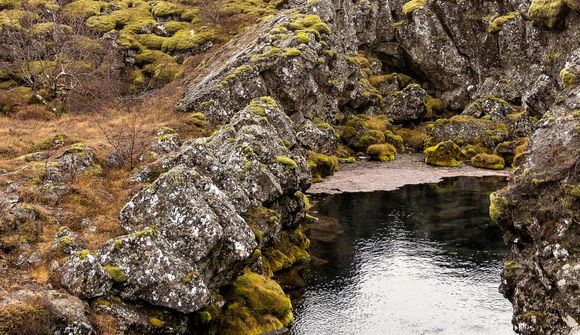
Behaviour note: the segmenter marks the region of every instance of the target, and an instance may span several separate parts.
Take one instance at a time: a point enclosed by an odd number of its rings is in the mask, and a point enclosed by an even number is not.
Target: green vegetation
[[[568,87],[575,83],[576,79],[576,75],[572,72],[567,69],[562,69],[559,74],[562,81],[566,87]]]
[[[323,154],[310,151],[308,153],[308,163],[311,174],[314,182],[319,182],[324,178],[332,175],[338,170],[339,164],[337,156],[330,156]]]
[[[287,167],[291,170],[295,170],[298,166],[294,160],[288,157],[280,155],[281,156],[276,156],[275,161]]]
[[[263,257],[265,270],[270,273],[275,273],[281,270],[288,269],[294,266],[305,262],[309,260],[310,256],[307,251],[310,243],[303,230],[302,225],[291,231],[284,231],[280,233],[274,244],[270,246],[263,251]]]
[[[521,16],[519,12],[511,12],[506,15],[495,18],[490,24],[488,28],[488,32],[492,33],[496,33],[502,30],[503,25],[509,21],[517,18]]]
[[[376,144],[369,146],[366,152],[368,156],[369,156],[371,160],[377,160],[381,161],[394,160],[397,152],[395,148],[391,144],[385,143],[383,144]]]
[[[533,0],[529,8],[528,13],[529,17],[533,20],[550,28],[555,27],[559,22],[563,14],[565,13],[567,4],[565,0]]]
[[[443,141],[436,145],[428,148],[424,150],[425,159],[425,163],[432,165],[438,166],[449,167],[456,167],[462,164],[462,162],[465,157],[463,153],[459,147],[454,142],[450,141]]]
[[[236,279],[233,284],[232,294],[233,296],[232,301],[225,308],[224,314],[220,331],[225,334],[239,334],[258,335],[280,329],[284,326],[288,325],[292,319],[292,308],[290,300],[284,293],[280,285],[273,280],[259,274],[248,271]]]
[[[510,203],[506,198],[502,196],[497,192],[490,193],[490,206],[489,211],[490,217],[492,221],[497,223],[499,219],[506,211]]]
[[[118,283],[122,283],[126,281],[126,276],[124,272],[120,267],[112,266],[102,266],[105,271],[109,276],[113,282]]]
[[[426,4],[426,0],[411,0],[404,4],[402,8],[403,15],[407,15],[411,13],[417,9],[424,7]]]
[[[476,167],[483,168],[487,169],[500,170],[504,169],[505,163],[503,158],[497,155],[493,154],[476,154],[471,160],[471,164]]]

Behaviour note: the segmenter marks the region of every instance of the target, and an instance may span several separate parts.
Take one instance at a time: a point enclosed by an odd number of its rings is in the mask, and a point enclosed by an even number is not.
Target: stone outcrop
[[[501,290],[514,306],[514,326],[517,332],[528,334],[575,334],[579,332],[580,308],[580,260],[578,248],[580,241],[580,86],[562,92],[561,99],[545,113],[547,119],[531,138],[525,160],[515,172],[507,188],[492,194],[490,213],[504,231],[504,239],[511,247],[511,252],[505,262]]]
[[[62,284],[75,294],[88,298],[120,296],[123,301],[98,309],[140,330],[151,331],[141,320],[147,319],[131,303],[170,312],[173,321],[148,320],[159,332],[186,333],[182,320],[193,313],[205,324],[211,315],[221,315],[233,329],[246,329],[237,322],[250,314],[264,332],[288,324],[291,314],[284,298],[281,309],[262,308],[268,317],[252,315],[252,308],[261,304],[250,295],[252,287],[231,294],[233,300],[226,301],[221,294],[248,268],[267,275],[308,257],[293,248],[283,236],[303,236],[296,230],[307,206],[302,193],[311,182],[306,150],[332,155],[340,143],[382,160],[394,157],[397,148],[404,148],[401,137],[394,135],[395,124],[412,124],[447,115],[427,126],[429,147],[425,152],[435,165],[458,164],[514,144],[506,155],[519,156],[515,147],[533,132],[529,156],[507,191],[496,194],[494,217],[506,232],[506,241],[512,245],[511,263],[506,263],[504,291],[515,305],[514,326],[524,334],[567,332],[580,320],[578,309],[577,237],[578,233],[577,167],[578,147],[578,89],[574,86],[580,71],[574,60],[580,49],[580,16],[573,2],[558,1],[558,11],[551,16],[536,7],[546,5],[544,0],[480,1],[413,0],[406,4],[398,0],[360,1],[289,1],[286,9],[251,28],[236,40],[237,50],[226,63],[210,64],[211,73],[188,86],[177,108],[182,112],[201,114],[216,130],[212,136],[182,143],[170,132],[160,132],[156,149],[161,153],[174,152],[160,164],[163,173],[132,198],[119,214],[125,234],[104,244],[93,256],[82,251],[70,257],[63,269]],[[264,278],[246,274],[244,283],[280,298],[280,288]],[[273,245],[293,251],[292,257],[274,257]],[[86,160],[71,163],[89,166],[90,155]],[[535,205],[538,199],[545,201],[545,207]],[[444,155],[453,151],[453,161]],[[540,311],[543,303],[550,308]]]

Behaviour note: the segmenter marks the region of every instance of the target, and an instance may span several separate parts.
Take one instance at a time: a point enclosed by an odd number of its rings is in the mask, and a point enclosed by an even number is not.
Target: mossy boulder
[[[369,146],[375,144],[380,144],[385,142],[385,131],[390,128],[390,124],[388,120],[385,116],[376,116],[358,115],[349,119],[341,129],[340,135],[342,140],[350,147],[356,151],[364,153]]]
[[[287,269],[299,264],[307,263],[310,259],[310,256],[307,250],[310,245],[310,241],[306,236],[302,226],[298,226],[297,228],[291,231],[285,231],[281,232],[275,242],[263,251],[263,256],[265,271],[269,273],[275,273],[281,270]]]
[[[310,151],[308,154],[308,163],[310,171],[312,175],[313,181],[320,181],[322,178],[330,176],[334,174],[338,170],[339,166],[338,158],[335,156],[330,156],[323,154]]]
[[[450,140],[461,146],[465,144],[472,144],[474,145],[481,144],[488,148],[493,149],[500,143],[510,139],[511,135],[507,125],[502,123],[496,123],[490,120],[475,117],[468,115],[456,115],[448,119],[440,119],[435,122],[429,133],[430,138],[426,144],[432,146],[442,141]]]
[[[386,143],[382,144],[377,144],[369,146],[366,152],[370,159],[372,160],[385,161],[390,160],[394,160],[397,152],[395,148],[391,144]]]
[[[432,165],[446,167],[456,167],[462,164],[462,162],[465,158],[464,154],[458,145],[451,141],[443,141],[436,145],[428,148],[424,150],[425,163]]]
[[[537,23],[541,25],[547,26],[549,28],[553,28],[558,26],[568,10],[566,0],[533,0],[529,8],[528,12],[528,16]]]
[[[501,170],[505,168],[505,163],[504,159],[500,156],[493,154],[478,154],[471,159],[471,164],[476,167],[487,169],[497,170]]]
[[[404,127],[394,131],[394,135],[395,134],[403,139],[404,146],[406,149],[410,149],[415,152],[423,152],[425,142],[429,137],[426,130],[422,127],[412,128],[404,128]]]
[[[236,279],[232,286],[232,296],[231,301],[224,309],[224,314],[221,323],[220,332],[224,334],[238,334],[259,335],[278,330],[290,323],[292,319],[292,307],[290,299],[286,296],[279,284],[273,280],[265,276],[249,271],[247,271]]]

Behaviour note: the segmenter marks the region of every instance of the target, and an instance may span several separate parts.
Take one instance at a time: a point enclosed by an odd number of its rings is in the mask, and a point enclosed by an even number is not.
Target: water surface
[[[319,202],[318,211],[325,219],[309,231],[312,242],[310,253],[316,258],[306,273],[306,287],[300,291],[295,302],[295,321],[289,333],[297,335],[356,334],[373,335],[398,334],[513,334],[511,326],[511,305],[498,291],[502,261],[507,251],[497,227],[491,224],[488,217],[489,193],[504,186],[504,177],[459,177],[449,179],[437,184],[410,185],[391,192],[349,193],[328,196]]]

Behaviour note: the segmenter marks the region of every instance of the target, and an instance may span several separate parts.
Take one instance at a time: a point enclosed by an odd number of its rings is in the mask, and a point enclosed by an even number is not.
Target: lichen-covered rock
[[[99,261],[105,268],[114,267],[123,274],[120,278],[113,278],[119,284],[122,297],[131,300],[144,300],[153,305],[167,307],[185,313],[189,313],[197,310],[204,306],[209,300],[209,291],[198,269],[193,261],[177,253],[178,247],[172,245],[171,241],[164,240],[156,228],[152,227],[120,237],[104,246],[99,253]]]
[[[427,92],[418,85],[416,84],[410,84],[401,91],[396,92],[386,95],[385,102],[386,106],[385,114],[396,123],[403,123],[422,119],[426,113],[425,101],[427,97]]]
[[[462,113],[464,115],[468,115],[473,116],[479,118],[483,116],[488,115],[493,122],[498,123],[503,122],[507,115],[517,111],[508,103],[504,100],[493,97],[487,97],[485,98],[479,99],[474,102],[467,107]]]
[[[178,150],[181,145],[181,140],[179,136],[175,130],[166,127],[159,129],[156,133],[156,139],[154,145],[155,151],[162,154],[167,153]]]
[[[580,201],[579,195],[580,175],[578,171],[580,156],[580,120],[575,113],[580,107],[580,87],[576,86],[561,93],[561,101],[553,106],[547,113],[549,120],[530,137],[528,153],[507,187],[491,195],[490,215],[503,230],[505,242],[511,245],[511,251],[504,265],[501,291],[514,305],[513,325],[516,331],[523,334],[574,334],[579,331],[580,313],[580,297],[578,285],[580,281],[580,261],[578,250],[580,243]]]
[[[112,282],[108,275],[94,256],[88,250],[84,250],[69,258],[63,266],[63,270],[61,280],[61,284],[71,293],[84,298],[95,298],[107,294],[112,286]]]
[[[302,147],[317,152],[328,155],[332,154],[336,150],[337,144],[337,134],[333,127],[329,123],[319,122],[315,123],[307,119],[302,126],[296,131],[296,137]]]
[[[489,120],[481,119],[465,115],[457,115],[447,119],[438,119],[435,123],[429,134],[430,136],[429,145],[433,145],[442,141],[450,140],[460,145],[467,144],[471,144],[475,145],[480,143],[489,148],[495,148],[500,143],[510,139],[510,134],[505,124],[497,124]]]
[[[294,194],[308,187],[310,181],[305,149],[300,148],[291,121],[274,100],[268,97],[261,97],[250,102],[247,107],[234,114],[229,123],[210,137],[184,144],[180,152],[164,161],[162,168],[164,172],[150,185],[139,192],[125,205],[120,214],[121,225],[128,234],[110,241],[97,252],[98,262],[90,264],[104,273],[108,283],[104,290],[112,288],[128,301],[145,301],[154,306],[158,306],[185,313],[193,313],[209,304],[211,292],[230,283],[250,262],[254,262],[254,251],[258,244],[270,243],[281,230],[293,227],[304,215],[304,200]],[[75,266],[78,257],[72,257],[63,270],[67,282],[82,282],[92,270],[87,267]],[[264,208],[265,213],[273,213],[265,220],[248,212],[254,207],[266,205],[272,208]]]
[[[109,316],[114,318],[116,328],[122,330],[126,334],[165,334],[170,335],[189,334],[188,325],[190,319],[186,315],[179,313],[171,313],[167,310],[156,309],[133,302],[127,303],[114,298],[100,298],[92,301],[91,306],[93,311],[100,316]],[[103,328],[111,326],[109,319],[105,319]],[[95,325],[96,328],[100,325]]]

